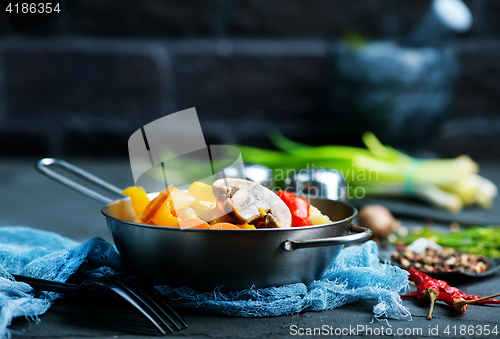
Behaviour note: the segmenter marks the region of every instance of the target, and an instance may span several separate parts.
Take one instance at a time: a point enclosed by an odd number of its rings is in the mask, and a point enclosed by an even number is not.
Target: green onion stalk
[[[419,238],[426,238],[444,247],[451,247],[462,252],[482,255],[491,258],[496,258],[500,257],[500,226],[483,227],[475,226],[473,227],[469,227],[459,231],[453,232],[441,232],[429,227],[422,227],[406,236],[397,238],[396,242],[401,242],[407,244],[409,244]]]
[[[330,169],[338,171],[345,177],[351,193],[360,188],[364,191],[363,196],[414,197],[453,212],[459,212],[464,206],[475,205],[485,208],[489,208],[497,194],[497,188],[493,183],[482,176],[478,175],[479,167],[469,156],[463,155],[453,159],[416,159],[383,144],[370,132],[365,133],[362,138],[366,148],[333,145],[317,146],[311,146],[299,143],[286,138],[276,131],[270,135],[271,141],[280,150],[268,150],[245,146],[237,146],[241,152],[242,158],[245,162],[267,166],[275,171],[279,170],[283,172],[313,167]]]

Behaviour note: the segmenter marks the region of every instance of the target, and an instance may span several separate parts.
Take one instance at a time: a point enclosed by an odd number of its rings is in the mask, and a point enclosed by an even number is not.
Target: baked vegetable
[[[292,217],[289,209],[285,203],[273,192],[262,185],[246,180],[235,178],[226,178],[215,181],[212,187],[213,194],[219,199],[223,200],[225,206],[235,219],[241,223],[251,223],[264,218],[266,227],[277,228],[287,228],[292,226]]]
[[[308,226],[313,225],[310,216],[310,205],[308,201],[304,198],[290,192],[280,190],[277,194],[280,199],[286,204],[289,209],[291,213],[292,219],[292,227]]]
[[[228,178],[215,181],[213,186],[200,182],[194,182],[186,193],[171,186],[158,194],[151,202],[145,191],[138,187],[130,187],[122,192],[131,198],[132,206],[137,216],[135,222],[159,226],[201,229],[220,229],[218,230],[269,228],[288,228],[294,226],[306,226],[324,224],[330,222],[329,218],[323,214],[305,199],[290,192],[281,191],[277,194],[259,184],[243,179]]]

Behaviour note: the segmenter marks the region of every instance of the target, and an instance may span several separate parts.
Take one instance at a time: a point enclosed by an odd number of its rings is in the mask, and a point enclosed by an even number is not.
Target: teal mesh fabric
[[[328,270],[323,278],[307,286],[300,283],[277,287],[258,289],[253,288],[238,292],[222,293],[217,290],[209,293],[200,293],[187,287],[171,288],[167,286],[155,287],[171,300],[173,305],[180,310],[210,314],[250,317],[289,315],[305,311],[318,311],[335,308],[360,299],[374,299],[378,301],[373,311],[376,319],[397,318],[411,318],[409,311],[402,304],[398,293],[408,288],[407,272],[393,266],[379,263],[377,245],[370,241],[360,246],[352,246],[341,251],[335,265]],[[10,333],[7,328],[14,317],[24,316],[35,320],[49,308],[55,299],[62,297],[59,293],[46,292],[34,294],[32,289],[26,284],[14,281],[12,274],[18,274],[62,282],[69,281],[77,283],[85,279],[99,277],[122,272],[122,264],[119,256],[112,245],[101,238],[93,238],[81,244],[53,233],[22,227],[0,227],[0,337],[9,337]]]
[[[19,282],[15,282],[11,274],[19,274],[44,279],[65,282],[71,275],[74,280],[78,280],[112,274],[121,271],[121,260],[118,254],[114,251],[113,246],[101,238],[93,238],[82,244],[53,233],[24,227],[0,227],[0,337],[9,337],[10,333],[7,328],[14,317],[24,316],[36,320],[38,315],[43,314],[61,294],[49,292],[35,294],[29,285]]]
[[[318,311],[336,308],[361,299],[374,299],[378,301],[373,310],[375,319],[411,319],[411,315],[408,309],[403,306],[399,293],[408,289],[408,273],[397,267],[380,263],[377,245],[371,240],[360,246],[352,246],[342,250],[334,266],[329,269],[321,279],[312,283],[308,286],[300,283],[277,287],[257,289],[253,288],[239,292],[223,293],[217,290],[205,293],[201,293],[187,287],[171,288],[167,286],[156,286],[160,291],[171,300],[173,305],[180,310],[234,316],[255,317],[289,315],[298,313],[302,311]]]

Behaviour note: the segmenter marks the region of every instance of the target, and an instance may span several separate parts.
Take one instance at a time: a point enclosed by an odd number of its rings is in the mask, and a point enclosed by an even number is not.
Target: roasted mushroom
[[[286,228],[291,227],[291,214],[288,208],[285,204],[275,193],[261,185],[250,181],[236,178],[226,178],[215,181],[212,187],[213,194],[219,199],[223,199],[228,210],[232,217],[240,223],[251,223],[264,217],[266,226],[270,228]]]

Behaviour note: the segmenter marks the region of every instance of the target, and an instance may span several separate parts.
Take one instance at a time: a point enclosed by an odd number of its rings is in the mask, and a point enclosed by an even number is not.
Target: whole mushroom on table
[[[390,211],[383,206],[379,205],[367,205],[360,209],[358,216],[358,221],[361,226],[366,227],[372,230],[374,238],[382,239],[386,239],[388,235],[392,232],[396,230],[400,227],[400,222],[394,218]]]

